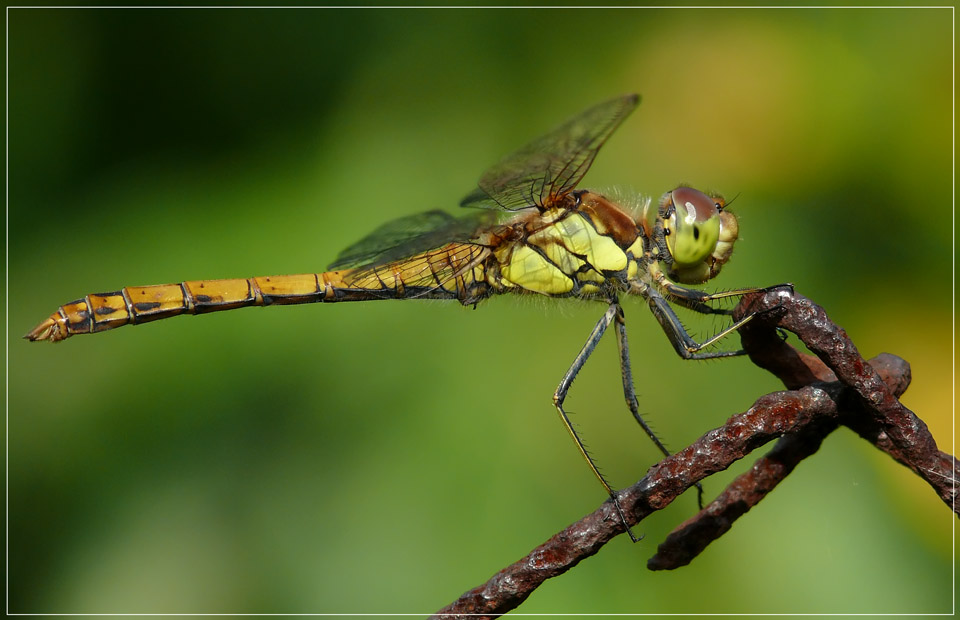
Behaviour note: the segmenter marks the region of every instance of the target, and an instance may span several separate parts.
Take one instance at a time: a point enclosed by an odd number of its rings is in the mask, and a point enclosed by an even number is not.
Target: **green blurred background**
[[[390,218],[456,203],[496,159],[592,104],[626,92],[640,92],[644,102],[602,150],[583,186],[627,188],[656,196],[682,181],[735,196],[743,236],[732,261],[712,286],[723,288],[792,282],[844,326],[867,358],[887,350],[911,361],[914,380],[903,401],[926,421],[943,449],[951,450],[952,14],[950,10],[35,10],[13,9],[9,16],[9,605],[12,612],[430,612],[454,599],[603,501],[603,494],[555,417],[551,393],[604,308],[600,305],[499,297],[472,311],[451,302],[318,305],[252,310],[176,319],[45,346],[16,339],[67,300],[123,286],[323,270],[341,249]],[[567,574],[544,585],[520,609],[525,612],[950,612],[953,516],[924,482],[843,429],[687,569],[651,574],[644,565],[666,533],[696,510],[691,493],[638,526],[647,539],[634,546],[622,537]],[[678,359],[640,301],[625,303],[641,407],[671,447],[680,448],[780,385],[744,359],[692,364]],[[618,487],[638,480],[659,457],[624,409],[613,340],[602,343],[572,390],[568,405],[601,466]],[[708,498],[750,464],[705,481]],[[702,335],[716,326],[692,322]]]

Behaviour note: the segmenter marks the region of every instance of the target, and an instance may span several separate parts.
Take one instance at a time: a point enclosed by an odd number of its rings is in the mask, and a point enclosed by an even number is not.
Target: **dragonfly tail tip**
[[[23,338],[32,341],[41,341],[45,340],[54,341],[62,340],[65,336],[61,334],[60,326],[54,318],[50,317],[41,323],[32,330],[23,336]]]

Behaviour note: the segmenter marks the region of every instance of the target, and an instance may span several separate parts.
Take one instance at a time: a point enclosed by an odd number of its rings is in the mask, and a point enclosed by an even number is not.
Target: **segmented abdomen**
[[[408,298],[458,299],[464,304],[475,303],[489,294],[483,261],[490,251],[480,245],[456,243],[384,265],[314,274],[289,275],[235,279],[189,281],[183,283],[124,288],[116,292],[92,294],[64,305],[24,337],[30,340],[58,341],[77,334],[97,333],[125,325],[142,323],[184,314],[197,314],[253,306]]]

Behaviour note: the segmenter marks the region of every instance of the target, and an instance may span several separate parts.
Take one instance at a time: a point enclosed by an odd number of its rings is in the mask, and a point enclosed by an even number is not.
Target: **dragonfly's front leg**
[[[747,294],[763,291],[763,288],[746,288],[710,293],[696,289],[692,289],[681,286],[669,280],[665,277],[660,277],[656,282],[668,300],[701,314],[713,314],[732,315],[732,308],[728,309],[714,308],[708,302],[735,297],[740,297]]]
[[[643,294],[647,298],[651,311],[657,319],[677,353],[685,359],[709,359],[738,356],[745,353],[742,349],[734,351],[703,351],[738,329],[751,320],[755,315],[748,315],[701,343],[697,343],[688,333],[665,298],[656,290],[651,287],[644,290]],[[729,292],[720,296],[730,296],[734,294],[745,294],[741,292]]]
[[[598,469],[572,424],[563,407],[564,402],[570,387],[578,374],[594,350],[612,321],[619,317],[622,324],[622,310],[616,300],[612,300],[607,310],[597,323],[573,363],[564,375],[553,396],[554,403],[564,425],[589,467],[611,498],[626,531],[633,542],[638,542],[639,538],[635,536],[626,521],[615,492]],[[625,383],[630,376],[628,365],[624,377]],[[647,432],[651,433],[645,423],[641,422]],[[658,446],[663,445],[651,434]],[[636,417],[641,420],[638,413],[634,413]]]

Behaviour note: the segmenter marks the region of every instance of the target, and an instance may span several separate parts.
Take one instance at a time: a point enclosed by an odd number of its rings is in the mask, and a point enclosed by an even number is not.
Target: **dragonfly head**
[[[668,277],[678,282],[691,284],[702,283],[716,276],[732,254],[733,245],[738,236],[738,224],[735,215],[725,209],[726,201],[718,195],[711,196],[690,187],[679,187],[661,197],[657,217],[670,260],[666,260]]]

